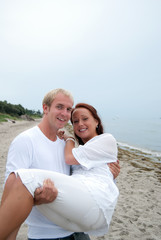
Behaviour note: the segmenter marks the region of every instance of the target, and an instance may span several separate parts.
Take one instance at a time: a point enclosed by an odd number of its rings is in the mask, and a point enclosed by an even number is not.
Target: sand
[[[148,155],[143,155],[141,152],[128,149],[123,149],[119,148],[119,157],[121,168],[121,172],[117,179],[117,183],[120,193],[117,205],[112,220],[108,234],[102,237],[91,237],[91,240],[137,240],[135,239],[144,240],[160,240],[161,238],[161,159],[152,158]],[[6,122],[8,123],[0,123],[0,199],[2,194],[4,177],[7,154],[9,146],[14,137],[23,131],[37,124],[39,120],[35,121],[16,121],[16,123]],[[18,240],[23,240],[27,239],[27,228],[26,224],[23,224],[17,237]],[[156,162],[158,159],[160,162]]]

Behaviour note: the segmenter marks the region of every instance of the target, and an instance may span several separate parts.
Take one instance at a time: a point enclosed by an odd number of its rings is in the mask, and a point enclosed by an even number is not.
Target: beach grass
[[[8,119],[12,121],[12,120],[16,120],[19,119],[8,114],[4,114],[0,113],[0,122],[7,122],[8,120]]]

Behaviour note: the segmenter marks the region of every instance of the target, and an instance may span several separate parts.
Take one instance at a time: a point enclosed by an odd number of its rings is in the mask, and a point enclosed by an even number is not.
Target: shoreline
[[[123,148],[119,146],[118,158],[120,162],[121,172],[118,177],[116,183],[119,189],[120,193],[118,201],[111,223],[108,234],[102,237],[95,237],[91,236],[91,240],[133,240],[137,239],[146,240],[159,240],[161,235],[161,200],[160,202],[161,194],[161,162],[157,162],[152,158],[140,151],[129,148]],[[6,160],[9,146],[12,140],[21,132],[38,124],[40,120],[30,121],[24,121],[10,122],[0,123],[0,163],[0,174],[1,178],[0,185],[0,199],[2,194]],[[23,223],[16,240],[25,240],[27,237],[27,225]]]
[[[120,142],[118,142],[118,144],[119,148],[120,148],[126,151],[126,150],[129,151],[129,150],[132,151],[137,152],[141,155],[144,155],[149,158],[154,159],[158,162],[160,162],[161,164],[161,152],[158,152],[143,148],[139,147],[138,147],[124,143]]]

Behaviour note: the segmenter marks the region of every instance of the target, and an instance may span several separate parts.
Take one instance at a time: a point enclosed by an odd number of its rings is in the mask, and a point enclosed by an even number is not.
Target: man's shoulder
[[[15,137],[14,141],[24,139],[28,139],[35,135],[38,130],[37,131],[37,126],[35,126],[33,127],[28,129],[22,132],[18,135]]]

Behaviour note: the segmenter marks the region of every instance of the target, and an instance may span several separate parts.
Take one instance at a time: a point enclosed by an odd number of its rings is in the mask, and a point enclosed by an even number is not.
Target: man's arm
[[[113,163],[109,163],[108,165],[112,174],[113,174],[114,179],[117,178],[120,172],[120,167],[119,160],[116,161],[118,162]]]

